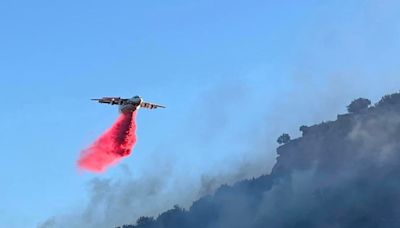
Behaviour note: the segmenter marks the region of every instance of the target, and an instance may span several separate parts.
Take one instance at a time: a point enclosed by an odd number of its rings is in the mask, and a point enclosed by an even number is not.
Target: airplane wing
[[[124,104],[128,102],[128,99],[122,99],[119,97],[104,97],[100,99],[92,99],[90,100],[98,101],[100,103],[104,103],[112,105],[120,105]]]
[[[165,108],[165,106],[160,105],[146,102],[142,102],[140,105],[140,107],[145,108],[152,109],[161,108]]]

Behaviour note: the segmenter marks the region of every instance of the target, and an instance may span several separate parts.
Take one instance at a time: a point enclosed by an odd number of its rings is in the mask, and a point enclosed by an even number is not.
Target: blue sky
[[[345,107],[351,99],[361,96],[377,101],[381,95],[399,90],[398,54],[400,50],[400,4],[393,0],[345,1],[229,1],[80,1],[17,1],[5,0],[0,2],[0,94],[2,98],[0,142],[1,153],[0,176],[0,227],[33,227],[53,216],[84,208],[89,199],[88,184],[93,178],[123,179],[127,168],[136,179],[144,178],[156,169],[163,170],[163,166],[173,167],[165,178],[186,183],[198,183],[201,176],[232,172],[243,162],[265,160],[264,171],[273,165],[276,135],[284,131],[297,135],[298,126],[334,118],[337,113],[345,111]],[[142,110],[138,116],[138,142],[133,155],[116,167],[101,175],[77,172],[75,164],[80,151],[86,147],[111,125],[118,115],[116,108],[94,104],[88,99],[103,96],[133,96],[137,94],[148,100],[167,105],[167,109],[153,112]],[[259,171],[250,171],[247,175],[259,175]]]

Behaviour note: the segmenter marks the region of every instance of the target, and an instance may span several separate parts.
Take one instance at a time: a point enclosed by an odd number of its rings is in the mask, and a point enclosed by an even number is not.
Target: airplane
[[[140,107],[149,109],[164,108],[166,107],[164,106],[152,103],[146,102],[139,96],[135,96],[131,98],[130,99],[118,97],[105,97],[98,99],[92,99],[90,100],[96,101],[100,103],[103,103],[113,105],[119,105],[119,108],[121,112],[125,113],[129,112],[133,112],[139,109]]]

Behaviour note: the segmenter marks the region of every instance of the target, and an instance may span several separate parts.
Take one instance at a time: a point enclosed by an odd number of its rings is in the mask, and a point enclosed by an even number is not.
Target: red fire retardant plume
[[[78,167],[81,169],[96,172],[103,172],[110,166],[115,164],[123,158],[130,155],[133,148],[136,142],[136,110],[135,112],[126,114],[122,114],[110,129],[109,129],[93,143],[93,145],[87,149],[81,152],[81,156],[78,162]]]

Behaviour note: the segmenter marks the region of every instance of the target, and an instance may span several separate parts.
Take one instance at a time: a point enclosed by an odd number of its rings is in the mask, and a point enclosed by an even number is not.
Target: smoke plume
[[[241,181],[231,185],[223,185],[212,194],[199,198],[187,210],[177,205],[156,217],[141,216],[134,225],[123,225],[122,228],[171,228],[182,227],[201,228],[228,227],[232,228],[247,227],[255,228],[270,227],[285,228],[308,227],[313,228],[390,227],[400,227],[399,211],[400,186],[398,182],[400,170],[400,143],[398,139],[400,132],[400,93],[384,96],[377,104],[370,106],[366,99],[356,99],[348,107],[349,113],[338,115],[336,120],[313,125],[300,127],[303,136],[289,140],[277,148],[277,160],[271,172],[256,178]]]
[[[96,172],[103,172],[110,166],[115,164],[125,157],[129,156],[136,142],[136,112],[131,113],[122,113],[113,126],[95,141],[91,147],[82,151],[80,159],[78,161],[78,167],[81,169]]]

